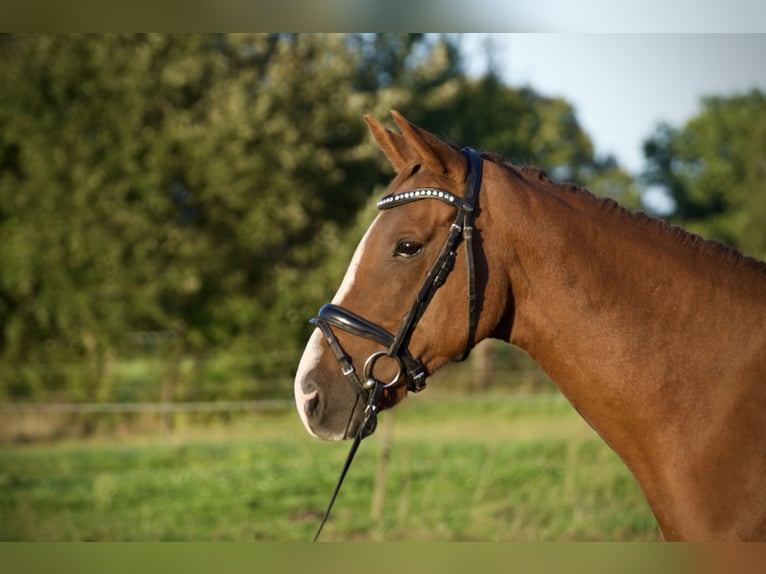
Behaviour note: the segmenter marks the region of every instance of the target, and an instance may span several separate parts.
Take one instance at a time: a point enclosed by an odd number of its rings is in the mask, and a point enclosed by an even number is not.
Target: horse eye
[[[409,240],[401,240],[398,244],[393,256],[412,257],[420,253],[422,249],[422,244],[418,242]]]

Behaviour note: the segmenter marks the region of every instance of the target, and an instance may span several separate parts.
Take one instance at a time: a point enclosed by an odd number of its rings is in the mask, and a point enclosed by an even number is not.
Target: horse
[[[454,359],[462,359],[481,340],[494,337],[521,348],[539,364],[574,408],[620,458],[635,477],[655,517],[662,538],[669,541],[748,540],[766,539],[766,264],[715,241],[706,240],[644,213],[629,211],[610,199],[598,197],[581,187],[553,182],[542,169],[515,166],[497,155],[461,149],[412,124],[396,111],[391,112],[399,131],[393,131],[365,115],[372,136],[396,172],[376,216],[357,247],[336,295],[319,313],[296,372],[294,392],[299,415],[310,435],[327,440],[349,439],[360,433],[372,388],[382,410],[423,389],[426,378]]]

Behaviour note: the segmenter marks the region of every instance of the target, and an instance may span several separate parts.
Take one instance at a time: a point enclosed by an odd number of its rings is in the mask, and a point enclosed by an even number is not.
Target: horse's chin
[[[303,402],[302,407],[300,400],[296,400],[301,418],[307,431],[314,437],[324,441],[335,442],[354,439],[360,431],[361,424],[367,424],[363,432],[365,438],[373,434],[377,428],[378,418],[381,412],[392,408],[407,396],[406,389],[393,388],[384,391],[378,414],[365,422],[364,411],[365,406],[361,398],[352,405],[343,424],[338,425],[339,418],[335,416],[333,424],[327,424],[328,421],[316,418],[313,411],[317,408],[311,403],[317,399],[316,395],[310,393],[303,397],[308,397],[308,401]]]
[[[339,441],[354,437],[361,422],[365,405],[357,393],[349,387],[347,381],[343,380],[338,381],[334,384],[322,377],[320,371],[313,371],[307,376],[296,377],[294,390],[296,407],[305,428],[310,435],[323,441]]]
[[[307,353],[299,366],[294,385],[295,403],[302,422],[309,435],[324,441],[339,441],[356,438],[363,420],[366,403],[345,377],[338,378],[320,366],[317,351],[311,350],[315,355]],[[403,400],[407,395],[406,384],[396,384],[391,387],[383,390],[379,406],[380,410],[390,409]],[[367,437],[374,432],[374,424],[364,431]]]
[[[304,420],[304,426],[309,434],[313,437],[326,442],[336,442],[351,439],[355,437],[359,427],[359,423],[349,423],[349,425],[343,428],[332,427],[319,424],[313,424]]]
[[[321,429],[311,433],[312,435],[320,440],[327,442],[338,442],[351,439],[354,435],[347,435],[346,432],[340,431],[332,431]]]

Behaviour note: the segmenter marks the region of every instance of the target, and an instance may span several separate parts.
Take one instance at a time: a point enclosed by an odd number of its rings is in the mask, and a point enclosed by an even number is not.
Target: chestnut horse
[[[336,296],[319,316],[296,373],[295,394],[300,417],[311,435],[332,441],[355,436],[363,419],[364,395],[350,380],[369,356],[363,378],[387,382],[379,401],[387,409],[423,386],[423,379],[486,337],[502,339],[523,349],[545,370],[571,404],[621,458],[639,482],[666,540],[766,539],[766,265],[715,242],[706,240],[573,186],[554,184],[541,170],[515,167],[495,155],[457,149],[391,112],[401,133],[392,132],[367,116],[372,135],[397,172],[377,216],[359,244]],[[452,257],[417,317],[412,321],[413,301],[423,297],[424,285],[458,226],[463,233],[451,247]],[[465,194],[473,191],[465,180],[472,170],[476,190],[469,206]],[[413,324],[403,336],[402,316]]]

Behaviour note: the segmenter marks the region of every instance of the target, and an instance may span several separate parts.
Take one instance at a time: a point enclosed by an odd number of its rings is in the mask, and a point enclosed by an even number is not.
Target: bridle
[[[476,202],[482,182],[482,160],[480,154],[469,147],[462,150],[467,162],[464,193],[462,198],[446,190],[437,188],[420,188],[384,196],[377,204],[378,210],[387,210],[416,201],[431,199],[443,202],[457,209],[457,214],[439,254],[429,270],[415,299],[395,335],[372,322],[338,305],[325,304],[310,322],[322,331],[344,374],[354,387],[366,405],[362,420],[329,504],[314,539],[316,541],[326,521],[347,471],[362,439],[375,431],[380,400],[385,389],[396,385],[404,374],[409,392],[419,392],[426,387],[427,370],[421,360],[412,356],[408,349],[409,342],[418,323],[435,293],[445,282],[453,268],[459,244],[464,241],[467,262],[468,300],[468,331],[464,351],[453,360],[461,361],[467,358],[473,346],[477,327],[475,273],[473,246],[473,220]],[[365,360],[361,378],[351,359],[344,351],[333,331],[333,327],[376,342],[387,349],[372,354]],[[398,366],[397,374],[387,382],[378,381],[374,376],[375,363],[384,356],[394,359]]]
[[[473,216],[482,178],[482,157],[470,147],[462,151],[468,161],[464,196],[460,198],[448,191],[436,188],[423,188],[387,195],[377,202],[378,210],[387,210],[412,202],[427,199],[437,200],[456,208],[457,215],[439,254],[430,269],[409,311],[403,318],[396,335],[352,312],[338,305],[326,304],[310,322],[321,330],[340,365],[342,373],[348,378],[363,399],[368,400],[372,387],[370,373],[364,373],[365,381],[361,379],[350,357],[346,354],[332,331],[332,327],[377,342],[388,350],[373,353],[367,360],[374,362],[382,355],[395,359],[406,378],[408,391],[419,392],[425,388],[427,372],[421,360],[413,357],[408,349],[408,344],[419,321],[437,290],[443,285],[453,268],[459,244],[462,238],[465,244],[467,259],[468,291],[468,332],[464,352],[453,359],[460,362],[467,357],[473,345],[477,321],[475,310],[476,303],[474,257],[472,244]],[[398,376],[384,386],[391,386],[397,382]]]

